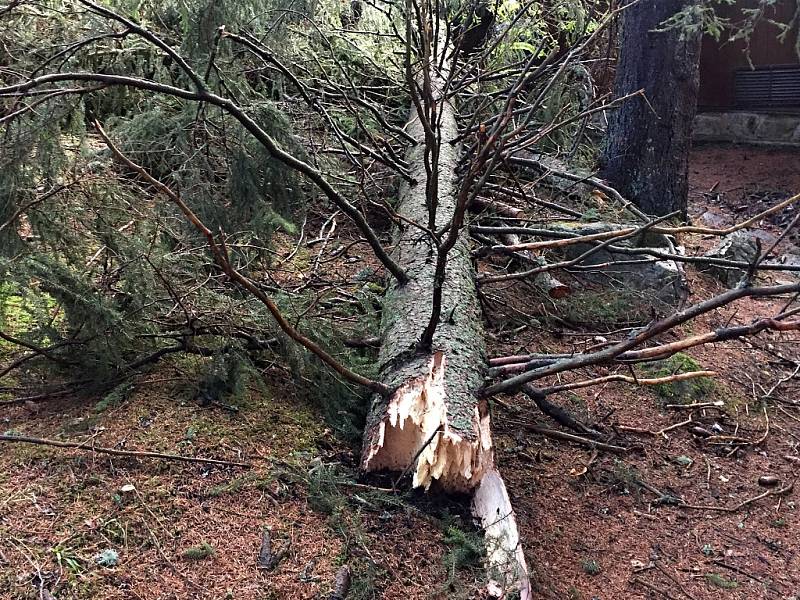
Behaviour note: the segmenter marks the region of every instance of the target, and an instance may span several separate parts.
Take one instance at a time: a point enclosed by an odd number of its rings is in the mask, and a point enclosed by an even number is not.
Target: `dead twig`
[[[682,373],[673,375],[655,378],[645,378],[633,377],[620,374],[614,374],[597,378],[554,386],[542,389],[542,391],[548,394],[598,385],[610,382],[623,382],[638,385],[656,385],[687,380],[699,377],[714,377],[718,374],[714,371],[694,371],[692,372]],[[713,403],[707,403],[709,407]]]
[[[678,600],[666,591],[638,577],[633,577],[631,582],[642,586],[652,591],[662,595],[670,600]]]
[[[685,404],[666,404],[665,408],[677,409],[681,410],[690,409],[688,410],[711,408],[715,408],[720,410],[724,410],[725,404],[723,400],[716,400],[718,401],[701,402]]]
[[[149,458],[173,461],[218,465],[245,468],[251,468],[251,464],[224,460],[162,453],[147,451],[130,451],[104,447],[88,446],[84,444],[24,436],[10,435],[0,435],[0,442],[22,443],[83,450],[101,454],[142,458]]]
[[[676,585],[681,592],[691,600],[696,600],[683,586],[681,582],[674,576],[662,565],[657,561],[655,561],[654,564],[659,571],[660,571]]]
[[[679,504],[679,507],[696,510],[706,510],[710,511],[734,513],[745,507],[766,497],[771,496],[781,496],[790,493],[795,483],[793,482],[777,490],[769,490],[757,496],[748,499],[735,506],[731,507],[707,505],[697,505],[685,503]]]
[[[729,436],[721,435],[712,436],[706,439],[708,443],[717,445],[722,444],[734,444],[735,446],[733,450],[729,455],[742,446],[757,446],[763,443],[768,437],[770,430],[770,422],[766,406],[763,410],[766,423],[764,432],[761,437],[756,440],[751,440],[734,435]]]
[[[627,432],[639,434],[655,436],[656,437],[663,436],[668,432],[693,423],[693,413],[690,413],[688,419],[663,428],[657,431],[641,428],[623,425],[616,425],[616,429]]]
[[[605,451],[617,454],[627,454],[632,448],[614,445],[575,435],[530,424],[524,423],[517,423],[524,426],[529,431],[555,439],[576,443],[591,448]]]
[[[762,579],[753,575],[734,565],[731,565],[726,563],[720,559],[715,559],[712,563],[716,565],[740,574],[753,580],[760,583],[765,584],[765,580]]]
[[[583,434],[594,436],[599,436],[599,433],[579,420],[570,412],[562,407],[547,400],[547,394],[544,390],[540,390],[529,384],[525,384],[522,389],[526,396],[534,402],[541,412],[554,420],[561,425],[568,428]]]
[[[272,548],[271,531],[265,527],[262,532],[262,540],[257,561],[258,568],[264,570],[273,570],[288,553],[289,549],[289,543],[276,552],[273,552]]]

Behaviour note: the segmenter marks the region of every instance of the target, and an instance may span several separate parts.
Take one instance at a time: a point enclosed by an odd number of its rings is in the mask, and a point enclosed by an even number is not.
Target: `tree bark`
[[[408,151],[406,159],[416,185],[401,184],[396,212],[403,217],[404,225],[395,232],[393,258],[409,277],[406,283],[395,282],[386,293],[383,306],[379,363],[381,381],[396,391],[388,396],[375,395],[369,412],[362,451],[362,468],[366,471],[388,470],[413,473],[413,486],[429,488],[434,483],[444,491],[473,493],[473,513],[483,522],[486,537],[490,593],[501,598],[509,588],[519,590],[521,599],[531,598],[527,570],[510,502],[502,480],[495,468],[487,402],[477,399],[487,362],[481,314],[475,284],[475,270],[464,230],[447,256],[441,317],[429,352],[419,352],[420,337],[431,316],[437,249],[429,232],[408,223],[429,225],[429,204],[426,192],[425,131],[415,108],[405,130],[419,142]],[[447,65],[430,73],[439,116],[441,145],[439,154],[436,229],[444,227],[456,211],[459,183],[456,173],[458,148],[450,143],[458,134],[454,108],[441,92],[447,77]]]
[[[701,34],[674,29],[660,32],[655,30],[669,18],[697,0],[642,0],[626,9],[614,93],[617,98],[642,90],[645,96],[628,100],[610,116],[607,138],[601,162],[601,175],[646,213],[661,216],[679,210],[685,217],[688,197],[688,157],[691,144],[692,123],[695,115],[699,82],[699,61]]]
[[[366,470],[406,470],[415,460],[413,485],[428,487],[437,479],[446,490],[469,491],[477,485],[491,458],[491,441],[488,428],[489,419],[486,404],[480,405],[474,393],[482,384],[486,361],[484,335],[474,279],[474,269],[466,239],[463,234],[448,255],[443,296],[442,319],[436,328],[431,353],[418,353],[417,347],[423,328],[430,318],[437,249],[428,233],[406,223],[395,235],[394,259],[403,266],[409,278],[406,284],[393,283],[384,298],[381,328],[381,346],[379,354],[380,380],[397,391],[387,398],[376,395],[368,418],[362,464]],[[443,227],[455,210],[458,183],[456,179],[457,148],[447,142],[458,135],[453,106],[443,101],[441,119],[441,143],[439,165],[437,228]],[[396,209],[403,218],[418,224],[428,224],[425,180],[424,144],[420,142],[410,149],[406,158],[416,185],[402,184]],[[423,126],[415,110],[405,130],[417,140],[424,140]],[[444,83],[438,78],[438,89]]]

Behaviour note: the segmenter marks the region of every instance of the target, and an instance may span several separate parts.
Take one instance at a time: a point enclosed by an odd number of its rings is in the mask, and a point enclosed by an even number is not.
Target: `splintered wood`
[[[363,465],[366,470],[405,470],[410,464],[414,469],[413,486],[429,488],[435,479],[447,490],[467,492],[474,488],[487,467],[492,465],[492,446],[488,413],[484,408],[483,415],[476,401],[472,409],[474,414],[467,431],[451,427],[445,393],[446,356],[438,351],[430,360],[428,373],[403,384],[396,390],[385,407],[385,417],[378,422],[367,447]]]
[[[365,446],[363,468],[369,471],[385,470],[402,471],[413,467],[413,486],[428,488],[435,481],[447,491],[473,492],[472,510],[484,531],[487,555],[488,591],[493,598],[504,598],[509,590],[517,590],[521,600],[529,600],[531,596],[527,566],[510,500],[502,478],[494,466],[489,416],[484,403],[474,402],[474,419],[468,432],[456,433],[449,425],[446,391],[447,371],[446,356],[438,351],[430,360],[427,374],[400,385],[385,405],[383,419],[377,422]]]
[[[502,598],[508,589],[518,589],[520,600],[528,600],[532,597],[526,561],[518,531],[516,520],[504,482],[498,471],[493,467],[484,474],[473,496],[472,513],[481,520],[481,525],[485,532],[487,559],[486,559],[489,578],[488,592],[495,597]]]

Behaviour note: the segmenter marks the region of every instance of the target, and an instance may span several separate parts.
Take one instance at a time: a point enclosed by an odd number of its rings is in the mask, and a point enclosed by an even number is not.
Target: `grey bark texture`
[[[480,480],[472,477],[481,473],[480,422],[486,411],[478,412],[478,401],[475,394],[482,384],[486,360],[484,334],[474,278],[475,273],[465,232],[449,253],[443,295],[442,316],[433,340],[432,353],[419,353],[416,348],[422,332],[430,317],[437,251],[429,233],[405,222],[395,233],[393,258],[409,276],[406,284],[393,283],[384,298],[381,328],[381,345],[379,355],[380,380],[395,388],[432,377],[431,383],[440,386],[445,403],[445,421],[439,424],[450,433],[477,447],[469,462],[461,465],[462,477],[448,480],[444,487],[466,490],[476,486]],[[367,469],[384,468],[399,470],[407,469],[424,445],[440,446],[440,440],[429,441],[433,432],[423,432],[412,441],[394,431],[405,445],[394,444],[389,438],[389,428],[383,427],[396,399],[376,396],[369,412],[362,465]],[[428,224],[428,208],[425,182],[427,177],[424,160],[424,128],[413,108],[406,130],[418,143],[408,151],[406,159],[416,185],[401,184],[396,211],[406,219],[418,224]],[[456,208],[458,185],[456,170],[459,149],[450,143],[458,133],[453,107],[446,101],[440,103],[441,144],[439,162],[437,229],[446,225]],[[383,452],[373,453],[382,435],[389,444]],[[429,485],[431,481],[422,474],[414,482]],[[441,89],[442,79],[434,76],[434,89]],[[438,410],[428,405],[424,410]]]
[[[666,20],[688,5],[695,4],[697,0],[642,0],[625,10],[614,95],[618,98],[643,89],[646,98],[636,97],[627,101],[610,116],[606,142],[601,162],[601,175],[626,197],[648,214],[661,216],[679,210],[685,217],[688,192],[688,159],[691,142],[692,123],[695,115],[699,82],[700,31],[691,33],[677,30],[656,31]]]
[[[425,130],[415,108],[405,129],[418,143],[409,150],[406,157],[415,185],[402,184],[396,211],[405,218],[402,227],[395,231],[393,257],[409,277],[407,283],[393,283],[384,298],[379,358],[380,380],[395,390],[387,397],[375,396],[369,411],[362,453],[362,466],[366,471],[385,469],[404,472],[413,470],[413,485],[428,487],[435,482],[446,491],[470,492],[473,496],[472,511],[484,528],[486,545],[487,591],[489,597],[506,598],[511,589],[520,600],[532,600],[527,566],[510,500],[503,481],[495,467],[487,403],[477,398],[487,363],[481,314],[475,283],[475,273],[465,227],[447,256],[443,287],[441,317],[428,350],[420,352],[418,343],[431,318],[438,251],[429,233],[407,222],[428,225],[430,200],[426,193]],[[460,184],[456,172],[458,148],[449,143],[458,136],[455,111],[442,92],[447,76],[446,60],[440,70],[430,72],[441,143],[438,162],[436,230],[445,227],[456,212]],[[447,52],[445,39],[439,39],[440,51]]]

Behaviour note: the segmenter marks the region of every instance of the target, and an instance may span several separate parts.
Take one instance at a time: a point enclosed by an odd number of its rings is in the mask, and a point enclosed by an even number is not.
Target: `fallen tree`
[[[428,221],[428,207],[425,184],[405,185],[401,189],[397,211],[408,224],[396,231],[394,257],[408,275],[408,283],[393,282],[384,298],[379,361],[381,380],[395,392],[387,396],[377,395],[370,412],[362,459],[365,470],[393,469],[402,471],[415,461],[413,485],[429,487],[434,479],[447,489],[465,491],[474,488],[489,463],[488,416],[484,407],[479,407],[475,392],[482,385],[485,360],[485,341],[474,281],[474,269],[466,239],[460,234],[446,263],[442,311],[444,318],[437,325],[430,350],[419,347],[423,324],[427,322],[432,307],[438,242],[432,232],[416,225]],[[457,184],[455,170],[457,148],[443,142],[439,159],[437,229],[443,227],[456,209]],[[423,124],[415,109],[406,131],[422,142],[410,149],[406,159],[416,180],[424,183],[426,176],[423,155],[425,149]],[[443,139],[451,139],[457,132],[453,110],[449,103],[442,103],[440,131]]]
[[[482,318],[475,285],[475,271],[465,230],[462,226],[470,183],[458,180],[459,147],[449,142],[459,135],[454,107],[445,97],[449,72],[446,60],[433,56],[421,62],[421,72],[416,75],[421,93],[414,103],[406,130],[418,143],[410,148],[405,159],[416,185],[403,182],[396,209],[404,224],[395,231],[393,258],[408,277],[408,282],[393,282],[384,298],[379,359],[380,380],[394,391],[388,395],[376,394],[370,408],[362,453],[362,467],[367,471],[388,470],[413,473],[412,486],[428,488],[435,483],[445,491],[474,493],[472,507],[485,531],[491,594],[500,598],[510,589],[518,589],[522,599],[530,598],[527,568],[511,504],[502,478],[495,467],[488,403],[478,398],[487,363]],[[443,38],[439,52],[448,52]],[[425,338],[429,329],[433,331],[428,343]],[[447,235],[437,233],[448,228]]]
[[[83,83],[154,93],[206,107],[207,113],[231,118],[288,172],[298,173],[349,219],[391,276],[383,305],[378,378],[363,376],[317,339],[303,311],[297,319],[287,318],[271,294],[286,291],[243,255],[234,238],[202,223],[178,194],[118,153],[116,158],[146,184],[142,191],[166,195],[203,237],[216,265],[207,270],[219,283],[220,295],[235,286],[261,302],[282,332],[342,379],[374,393],[364,440],[362,465],[366,471],[388,470],[412,476],[412,485],[472,494],[472,508],[486,532],[488,564],[494,596],[516,588],[524,599],[530,597],[527,569],[508,493],[494,461],[488,397],[522,391],[546,415],[585,434],[598,435],[547,400],[546,395],[612,380],[601,377],[535,389],[533,381],[598,365],[661,357],[679,349],[769,330],[797,330],[797,323],[783,320],[798,312],[789,306],[773,319],[646,348],[675,327],[745,296],[771,297],[800,291],[799,286],[745,287],[604,344],[604,350],[580,354],[511,356],[496,361],[488,373],[482,319],[465,221],[466,210],[480,204],[478,195],[489,196],[488,208],[510,220],[472,228],[473,233],[500,236],[487,250],[531,263],[528,271],[483,275],[483,283],[499,283],[578,266],[595,251],[641,254],[646,250],[619,245],[627,239],[649,233],[707,233],[708,229],[691,226],[674,227],[636,215],[644,223],[588,235],[532,227],[523,210],[493,203],[499,193],[574,219],[585,216],[578,210],[526,195],[519,181],[509,190],[501,167],[518,166],[544,134],[586,118],[602,106],[561,117],[539,117],[552,88],[596,32],[567,54],[537,63],[537,54],[510,67],[503,65],[482,80],[502,80],[497,89],[470,91],[471,82],[449,74],[448,63],[457,60],[458,48],[448,48],[444,26],[429,3],[406,6],[408,85],[414,103],[405,129],[381,122],[389,142],[365,128],[357,107],[383,118],[374,96],[350,79],[339,85],[280,60],[251,36],[220,33],[215,43],[235,42],[280,71],[324,124],[330,140],[341,142],[333,151],[325,144],[314,152],[336,154],[336,161],[304,160],[287,152],[251,115],[255,107],[233,101],[224,83],[198,74],[172,47],[143,27],[88,0],[80,0],[88,12],[125,27],[123,36],[139,36],[176,64],[173,86],[151,79],[93,71],[54,71],[37,77],[38,67],[0,87],[0,97],[13,105],[4,119],[18,119],[22,107],[35,108],[37,93],[92,94],[96,88],[50,88]],[[372,163],[363,157],[379,161],[402,182],[398,202],[391,210],[395,227],[392,251],[366,218],[364,206],[378,205],[384,189],[359,187],[335,170],[345,166],[366,180]],[[201,349],[192,341],[199,333],[191,308],[164,277],[167,315],[185,313],[186,327],[169,336],[186,341],[156,350],[148,364],[169,353]],[[468,126],[456,122],[453,101],[458,92],[491,98],[492,104]],[[625,198],[598,180],[558,173],[548,168],[550,180],[586,181],[588,195],[597,187],[631,211]],[[580,244],[591,244],[581,256],[555,264],[534,253]],[[353,116],[361,135],[346,134],[329,114],[331,97],[341,103],[333,107]],[[606,451],[625,452],[627,448],[550,430],[548,434]],[[61,359],[59,343],[26,347],[38,357]],[[252,335],[264,332],[263,320],[253,334],[239,332],[258,351],[270,346]],[[47,193],[13,211],[9,224],[47,198]],[[692,261],[673,252],[647,249],[649,258]],[[748,270],[746,285],[759,270],[777,268],[759,259]],[[475,134],[476,140],[460,149],[450,141]],[[135,374],[143,362],[126,362],[124,376]],[[612,375],[617,380],[638,384],[656,381]],[[478,65],[479,56],[459,66],[461,74]],[[547,285],[550,296],[556,296],[566,286]],[[414,142],[402,160],[396,157],[408,141]],[[484,389],[484,374],[499,380]],[[715,261],[724,266],[749,267],[733,261]],[[208,73],[217,68],[213,53],[208,60]],[[187,201],[198,202],[184,187]],[[467,116],[471,107],[458,102]],[[507,39],[507,29],[494,43]],[[202,130],[203,120],[190,127]],[[626,261],[611,257],[616,266]]]

